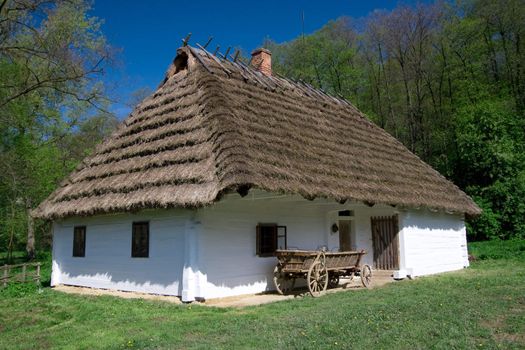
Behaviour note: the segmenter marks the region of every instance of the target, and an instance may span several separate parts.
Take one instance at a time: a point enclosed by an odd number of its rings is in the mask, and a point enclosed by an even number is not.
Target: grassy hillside
[[[9,288],[0,293],[0,348],[18,349],[35,348],[252,348],[356,348],[393,349],[436,348],[520,349],[525,346],[525,242],[521,241],[474,243],[469,249],[477,259],[470,268],[462,271],[390,284],[383,288],[335,293],[316,299],[308,297],[255,307],[239,309],[220,309],[197,305],[176,305],[156,301],[124,300],[118,298],[68,295],[45,288],[41,291]]]

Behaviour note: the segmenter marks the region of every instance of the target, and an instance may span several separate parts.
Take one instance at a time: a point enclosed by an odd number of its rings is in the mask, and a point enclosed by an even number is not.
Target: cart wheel
[[[361,268],[360,274],[362,285],[367,288],[370,288],[371,283],[372,279],[372,271],[370,266],[368,265],[363,265]]]
[[[329,273],[329,277],[328,288],[335,288],[339,286],[340,276],[336,274],[332,273]]]
[[[313,297],[317,297],[321,295],[326,290],[328,286],[329,278],[328,272],[325,266],[319,260],[315,260],[310,267],[307,276],[308,288],[310,293]]]
[[[274,270],[273,279],[275,287],[277,292],[282,295],[286,294],[292,290],[293,290],[295,283],[295,278],[290,278],[284,275],[281,271],[281,269],[279,265],[277,265]]]

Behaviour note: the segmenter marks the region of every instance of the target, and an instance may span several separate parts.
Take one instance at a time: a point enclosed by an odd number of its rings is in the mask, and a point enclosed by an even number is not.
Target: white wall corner
[[[463,256],[464,262],[463,266],[466,268],[470,266],[468,250],[467,239],[467,234],[465,222],[465,216],[463,213],[462,218],[463,225],[462,230],[463,234],[462,243]]]
[[[52,286],[56,286],[60,284],[60,274],[61,274],[60,270],[60,266],[56,260],[54,259],[53,258],[52,265],[52,269],[50,285]]]
[[[407,275],[407,271],[403,269],[400,269],[393,272],[393,278],[396,280],[398,280],[406,278],[408,274]]]
[[[200,221],[196,220],[194,214],[186,220],[184,239],[185,243],[184,256],[184,264],[182,278],[182,285],[181,298],[183,302],[192,302],[199,298],[204,298],[205,291],[203,290],[206,284],[206,276],[199,271],[199,249],[198,244],[201,227]]]
[[[52,269],[50,285],[52,286],[56,286],[60,284],[61,283],[60,278],[61,273],[60,266],[59,262],[57,261],[56,246],[57,237],[56,236],[56,226],[59,225],[55,222],[53,222],[51,230],[52,230]]]

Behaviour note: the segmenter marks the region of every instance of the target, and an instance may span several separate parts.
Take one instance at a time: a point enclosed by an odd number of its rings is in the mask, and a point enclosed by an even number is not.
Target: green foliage
[[[349,18],[342,18],[327,25],[313,34],[280,44],[267,40],[266,44],[272,51],[276,71],[300,78],[334,93],[347,97],[377,123],[472,196],[485,212],[478,218],[471,218],[469,225],[470,239],[524,237],[525,217],[525,92],[525,7],[522,0],[472,0],[464,2],[438,2],[413,6],[400,5],[391,11],[376,11],[363,20],[364,26]]]
[[[516,176],[525,163],[525,145],[524,122],[503,103],[499,101],[489,101],[485,100],[472,105],[468,105],[456,112],[456,139],[458,150],[458,156],[456,171],[461,174],[463,179],[468,179],[469,183],[462,183],[462,185],[484,187],[492,184],[499,180],[507,179]]]
[[[493,211],[490,202],[481,197],[472,197],[482,210],[481,215],[467,222],[467,230],[469,239],[474,240],[499,239],[505,234],[502,230],[500,224],[501,217],[498,213]]]
[[[525,240],[521,239],[513,239],[505,241],[497,239],[486,242],[473,242],[468,244],[469,253],[477,259],[482,260],[514,260],[525,261]]]
[[[30,297],[42,293],[42,287],[49,287],[50,283],[52,260],[50,251],[43,250],[38,252],[33,262],[41,262],[40,276],[41,276],[39,284],[30,282],[24,283],[15,282],[9,284],[5,288],[0,285],[0,298],[17,298]],[[20,264],[28,262],[27,261],[26,251],[13,251],[10,263],[7,258],[7,253],[0,253],[0,265],[9,264]],[[31,267],[31,274],[34,270]],[[18,268],[18,272],[20,272],[20,268]]]
[[[520,349],[524,347],[525,319],[525,259],[519,258],[518,251],[523,252],[523,240],[519,249],[518,241],[506,242],[497,241],[475,243],[470,250],[475,254],[491,254],[496,251],[503,256],[516,256],[516,258],[472,262],[471,268],[462,271],[395,283],[370,290],[348,290],[314,299],[308,296],[259,306],[240,308],[217,308],[195,304],[175,305],[167,302],[125,299],[105,296],[71,295],[44,288],[42,293],[23,293],[19,296],[0,294],[0,326],[2,330],[0,348],[19,349],[75,348],[102,349],[133,348],[140,349],[205,349],[209,348],[242,349],[337,349],[341,348],[408,349],[501,349]]]
[[[272,52],[273,59],[272,64],[275,70],[282,72],[285,76],[290,76],[307,81],[316,87],[324,89],[334,94],[359,98],[358,90],[362,89],[364,74],[358,53],[358,44],[357,37],[351,30],[351,18],[342,18],[336,21],[331,21],[317,32],[280,45],[268,39],[265,44]]]
[[[89,2],[82,0],[67,0],[17,2],[8,0],[1,3],[0,11],[0,169],[0,251],[24,249],[28,224],[28,213],[53,191],[57,186],[92,149],[103,138],[116,126],[116,117],[102,110],[108,102],[102,84],[96,82],[111,59],[112,53],[100,29],[100,21],[89,15]],[[38,242],[44,246],[49,244],[49,224],[37,221],[35,230]]]
[[[42,293],[42,287],[34,283],[10,283],[6,288],[0,287],[0,298],[14,298],[29,297],[38,293]]]
[[[456,137],[458,152],[454,170],[456,174],[457,183],[467,189],[468,194],[472,194],[484,212],[480,217],[473,220],[470,231],[471,237],[478,239],[500,238],[505,239],[513,236],[524,237],[525,233],[525,180],[525,128],[522,118],[518,118],[510,108],[500,101],[485,100],[465,107],[458,111],[456,115]]]

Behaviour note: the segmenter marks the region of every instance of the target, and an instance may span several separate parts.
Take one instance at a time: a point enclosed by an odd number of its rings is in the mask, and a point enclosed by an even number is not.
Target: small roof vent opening
[[[175,69],[173,74],[177,74],[181,71],[186,70],[188,66],[188,57],[187,53],[183,51],[179,51],[179,52],[175,59],[173,63]]]

